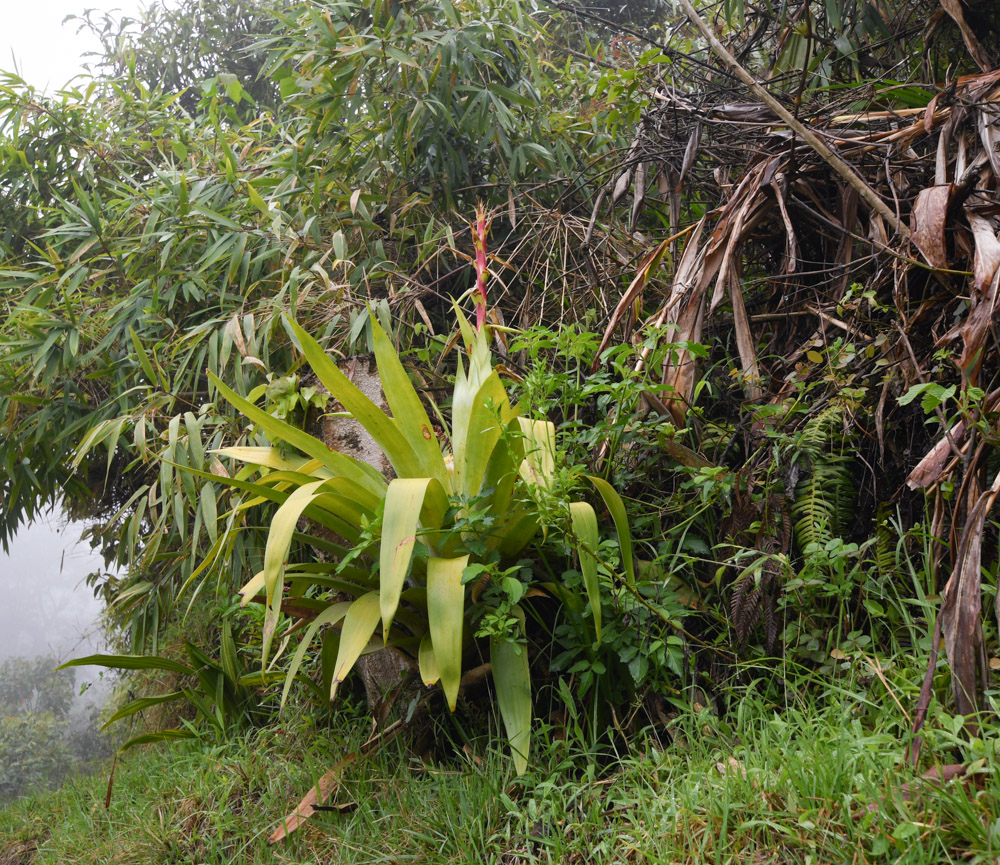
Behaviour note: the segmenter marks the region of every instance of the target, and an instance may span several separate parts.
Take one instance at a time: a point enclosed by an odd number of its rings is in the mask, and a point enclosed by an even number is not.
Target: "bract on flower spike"
[[[489,227],[487,223],[484,205],[480,202],[476,208],[476,220],[472,227],[473,241],[476,254],[475,263],[478,297],[476,301],[476,326],[477,332],[481,330],[486,320],[486,304],[487,300],[486,283],[488,273],[486,243],[486,237]]]

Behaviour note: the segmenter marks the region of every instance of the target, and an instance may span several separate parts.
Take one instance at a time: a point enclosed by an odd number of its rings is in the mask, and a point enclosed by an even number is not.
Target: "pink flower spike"
[[[476,324],[477,332],[481,330],[486,321],[486,305],[487,301],[486,286],[488,271],[486,247],[486,236],[488,229],[483,203],[479,203],[476,208],[476,221],[472,228],[474,246],[476,254],[475,265],[477,279],[476,286],[479,295],[476,301]]]

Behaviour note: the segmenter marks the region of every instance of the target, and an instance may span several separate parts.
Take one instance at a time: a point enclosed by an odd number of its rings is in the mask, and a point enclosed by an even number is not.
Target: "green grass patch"
[[[870,693],[837,692],[825,700],[776,705],[747,690],[723,720],[707,709],[688,709],[631,739],[628,751],[589,750],[575,741],[571,730],[543,725],[539,732],[539,754],[527,778],[515,779],[499,744],[442,745],[448,736],[436,736],[436,759],[419,759],[411,743],[395,740],[378,753],[349,767],[331,801],[344,810],[317,814],[286,841],[270,846],[266,838],[320,775],[358,745],[367,728],[358,721],[354,738],[295,719],[219,745],[188,743],[132,751],[119,761],[110,808],[104,809],[108,773],[73,779],[61,791],[17,800],[0,813],[0,863],[87,863],[498,863],[667,863],[988,862],[1000,854],[1000,787],[991,735],[969,741],[946,714],[931,717],[924,761],[969,762],[978,756],[975,778],[935,786],[900,765],[903,746],[898,708],[873,689]]]

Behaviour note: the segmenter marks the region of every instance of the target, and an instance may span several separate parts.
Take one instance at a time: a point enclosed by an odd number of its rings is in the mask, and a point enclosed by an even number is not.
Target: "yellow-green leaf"
[[[279,508],[272,520],[266,543],[263,574],[267,605],[265,616],[262,664],[266,666],[280,605],[280,592],[278,585],[284,563],[287,557],[297,523],[303,511],[315,498],[316,492],[325,481],[320,480],[305,485],[295,490]]]
[[[334,698],[338,686],[346,677],[372,638],[379,621],[380,615],[379,593],[374,591],[366,594],[351,603],[344,620],[331,687],[330,698]]]
[[[283,441],[314,458],[331,469],[334,474],[347,478],[379,495],[384,494],[385,480],[376,469],[360,461],[332,450],[317,438],[269,414],[234,392],[220,379],[209,370],[208,377],[230,403],[265,432],[272,441]]]
[[[463,430],[456,430],[453,437],[455,478],[458,491],[470,497],[478,495],[481,491],[486,470],[510,415],[510,409],[508,399],[498,375],[493,371],[482,384],[469,405],[467,423]]]
[[[542,420],[531,420],[524,418],[518,418],[524,440],[525,458],[521,465],[521,474],[525,481],[545,489],[550,487],[555,471],[555,428],[553,422]]]
[[[449,479],[440,445],[423,405],[387,335],[372,314],[371,321],[376,359],[384,394],[400,431],[424,466],[423,475],[436,478],[447,487]]]
[[[249,199],[252,205],[260,211],[264,215],[269,215],[269,209],[267,204],[258,191],[249,183],[247,183],[246,187]]]
[[[422,638],[419,646],[418,657],[419,669],[422,681],[428,687],[433,685],[440,679],[440,675],[436,658],[434,651],[430,633],[428,632]]]
[[[611,485],[603,479],[597,476],[585,475],[601,496],[612,517],[618,535],[619,545],[625,573],[630,585],[634,585],[635,579],[632,544],[628,520],[623,500]]]
[[[416,540],[416,532],[425,497],[431,484],[435,485],[443,498],[444,492],[435,478],[396,478],[389,483],[385,501],[380,551],[380,603],[383,626],[383,636],[387,638],[409,568]]]
[[[507,640],[498,640],[494,637],[491,641],[491,654],[492,670],[499,708],[507,734],[516,772],[522,775],[527,769],[527,761],[529,756],[532,708],[530,675],[526,647]],[[519,608],[514,608],[519,612],[523,615]]]
[[[417,477],[426,476],[422,462],[398,427],[397,421],[374,404],[336,365],[317,342],[293,320],[289,319],[288,324],[297,338],[308,362],[325,387],[366,430],[381,448],[399,477]]]
[[[345,617],[353,602],[344,602],[329,606],[318,615],[308,626],[293,657],[288,671],[286,675],[280,703],[281,709],[285,705],[289,691],[309,646],[319,628],[327,624],[335,624]]]
[[[450,709],[454,711],[461,679],[462,644],[462,633],[464,616],[464,587],[461,582],[463,570],[468,565],[469,555],[448,559],[432,557],[427,561],[427,597],[429,630],[443,688]]]
[[[601,607],[596,552],[599,542],[598,524],[595,512],[589,504],[584,502],[573,502],[569,504],[573,531],[578,543],[578,549],[581,571],[593,615],[596,637],[599,643],[601,636]]]

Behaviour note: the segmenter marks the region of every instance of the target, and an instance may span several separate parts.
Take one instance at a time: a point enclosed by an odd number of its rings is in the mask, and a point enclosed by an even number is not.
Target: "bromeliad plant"
[[[330,682],[331,699],[362,653],[388,644],[415,656],[425,685],[440,683],[450,709],[455,710],[463,669],[463,654],[473,640],[473,623],[490,612],[483,589],[491,574],[500,582],[505,564],[513,563],[538,534],[559,523],[577,552],[595,639],[600,640],[601,616],[598,575],[598,521],[592,505],[557,496],[557,455],[553,423],[519,416],[492,364],[485,315],[485,227],[481,211],[476,224],[477,326],[473,327],[455,307],[468,356],[468,370],[460,357],[452,401],[448,454],[443,450],[426,411],[386,333],[373,318],[374,351],[390,417],[354,385],[313,338],[293,321],[288,324],[312,369],[332,395],[381,447],[397,475],[388,481],[370,465],[332,450],[313,436],[272,416],[212,376],[222,395],[269,437],[271,447],[230,447],[219,452],[247,464],[230,483],[254,494],[241,509],[273,500],[280,505],[271,522],[262,570],[241,589],[245,603],[264,594],[263,661],[267,665],[282,608],[314,615],[292,659],[283,700],[316,632],[324,625],[340,627]],[[531,690],[527,652],[523,643],[524,611],[517,596],[494,619],[490,632],[491,660],[499,707],[519,774],[526,769],[530,738]],[[588,476],[612,515],[617,530],[627,579],[633,579],[630,537],[623,502],[606,480]],[[330,564],[288,562],[295,540],[325,551],[335,560]],[[302,516],[326,529],[323,538],[299,532]],[[316,598],[325,591],[353,600],[328,602]],[[547,583],[548,593],[569,598],[566,588]],[[573,606],[583,608],[583,599],[572,599]]]

